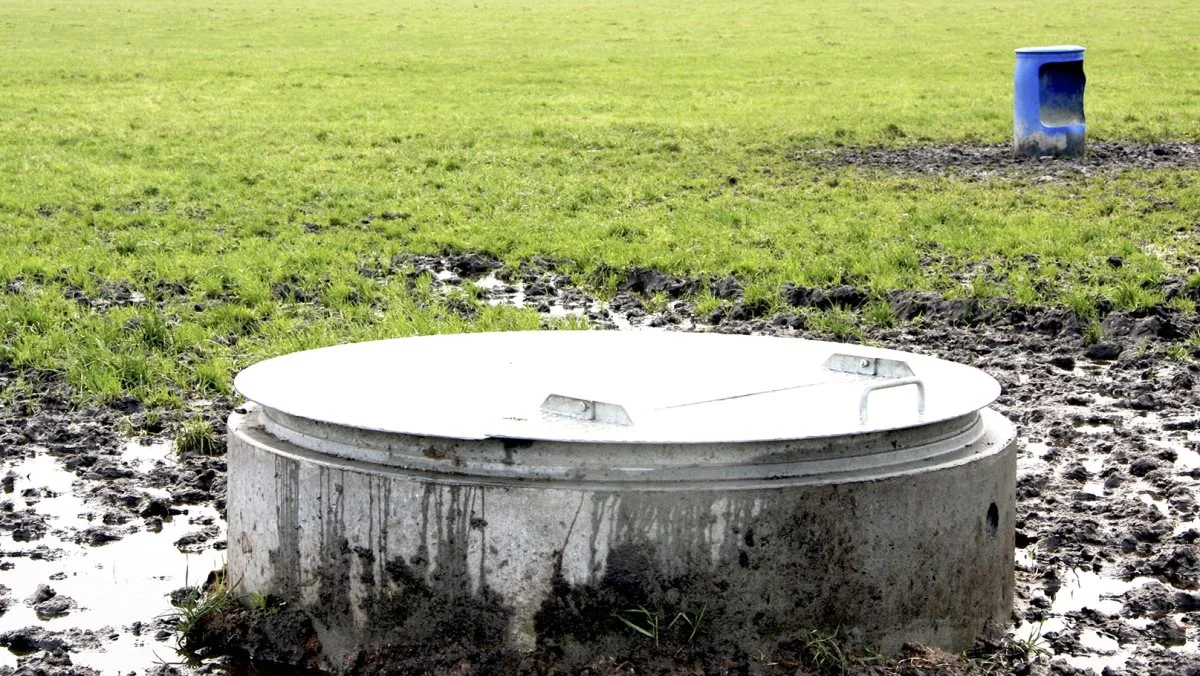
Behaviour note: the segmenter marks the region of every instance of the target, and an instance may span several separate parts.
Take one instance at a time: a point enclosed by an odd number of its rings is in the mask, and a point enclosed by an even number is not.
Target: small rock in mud
[[[853,286],[842,284],[833,287],[826,293],[826,299],[830,306],[851,309],[855,309],[860,308],[867,303],[869,297],[866,292]]]
[[[0,511],[0,530],[6,530],[10,532],[13,540],[17,542],[29,542],[43,538],[48,530],[47,515],[37,513],[34,509],[27,509],[19,511],[11,511],[11,503],[6,503],[9,509]],[[26,498],[27,503],[30,498]]]
[[[1193,615],[1200,610],[1200,594],[1192,591],[1176,591],[1174,597],[1175,611],[1189,613]],[[1200,621],[1200,617],[1194,617],[1192,621]]]
[[[1162,321],[1155,317],[1148,317],[1137,321],[1133,326],[1130,335],[1133,338],[1151,338],[1158,337],[1163,329],[1163,325]]]
[[[148,500],[139,510],[138,515],[144,518],[153,517],[167,517],[171,515],[171,511],[169,503],[162,499],[154,498]]]
[[[1130,474],[1136,477],[1144,477],[1152,471],[1166,466],[1166,463],[1154,457],[1138,457],[1130,463],[1129,470]]]
[[[1074,358],[1068,355],[1059,355],[1053,356],[1048,360],[1050,364],[1065,371],[1072,371],[1075,369],[1076,363]]]
[[[82,474],[82,478],[95,480],[108,479],[128,478],[134,476],[134,472],[128,468],[120,466],[114,461],[101,461],[92,466],[88,471]]]
[[[842,284],[827,289],[817,288],[808,288],[788,283],[780,289],[781,296],[788,304],[794,307],[810,307],[818,309],[830,309],[835,308],[856,309],[865,305],[869,298],[866,292],[853,286]],[[893,309],[898,315],[923,314],[927,308],[911,309],[902,306],[899,310]],[[893,301],[893,307],[896,308],[896,301]]]
[[[196,552],[204,548],[201,545],[215,537],[219,534],[219,528],[216,526],[209,526],[197,531],[193,532],[183,536],[174,543],[176,548],[181,551]]]
[[[640,311],[644,310],[644,306],[641,300],[629,293],[617,293],[609,303],[609,307],[613,312],[624,313],[628,313],[634,311]]]
[[[38,626],[29,626],[22,628],[0,633],[0,646],[4,647],[17,654],[30,653],[41,650],[51,652],[68,650],[72,647],[70,642],[63,637]]]
[[[1134,328],[1134,320],[1127,315],[1114,313],[1105,318],[1101,323],[1104,335],[1113,338],[1121,338],[1130,336]]]
[[[58,595],[34,606],[35,612],[39,619],[45,620],[64,616],[69,614],[77,605],[74,600],[69,597]]]
[[[174,502],[184,504],[197,504],[202,503],[212,498],[211,494],[203,489],[195,488],[183,488],[171,492],[171,498]]]
[[[201,592],[198,587],[188,586],[173,590],[169,595],[169,600],[172,606],[178,607],[182,607],[195,602],[199,597]]]
[[[1120,405],[1134,410],[1149,411],[1154,411],[1161,410],[1164,406],[1163,402],[1150,393],[1143,393],[1135,399],[1123,401]]]
[[[1084,353],[1085,357],[1094,361],[1111,361],[1117,359],[1120,355],[1123,349],[1120,345],[1113,343],[1104,342],[1106,343],[1097,343],[1087,347]]]
[[[1091,477],[1091,473],[1080,463],[1076,463],[1066,469],[1063,473],[1064,478],[1079,482],[1084,482]]]
[[[480,255],[471,253],[451,255],[446,262],[448,268],[453,270],[460,276],[468,279],[481,276],[502,266],[500,262],[493,259],[486,258]]]
[[[558,293],[553,285],[547,282],[535,281],[525,286],[525,293],[526,297],[532,299],[546,297],[553,297]]]
[[[107,510],[104,514],[101,520],[104,525],[120,525],[128,522],[131,518],[130,516],[124,513],[113,510]]]
[[[35,605],[48,600],[56,596],[57,592],[48,585],[44,584],[39,584],[34,592],[26,602],[29,605]]]
[[[724,278],[715,280],[710,283],[710,290],[713,296],[718,299],[734,301],[741,298],[743,291],[742,285],[732,275]]]
[[[76,542],[85,542],[90,545],[95,546],[100,546],[121,539],[121,535],[110,529],[106,528],[93,526],[81,530],[76,537]]]
[[[1140,574],[1159,577],[1176,586],[1188,589],[1194,589],[1200,586],[1200,554],[1198,554],[1196,545],[1180,545],[1168,550],[1162,551],[1156,556],[1144,562],[1135,569]]]
[[[628,273],[625,279],[618,284],[617,290],[621,292],[630,292],[651,296],[661,292],[666,294],[672,299],[693,293],[699,288],[699,281],[694,279],[687,279],[671,276],[656,270],[644,268],[635,268]]]
[[[1173,593],[1170,588],[1158,581],[1152,581],[1135,588],[1126,594],[1123,614],[1132,617],[1162,617],[1174,611],[1176,606]]]
[[[1155,641],[1161,645],[1166,646],[1178,646],[1185,645],[1187,641],[1186,629],[1172,618],[1168,617],[1162,617],[1147,629]]]
[[[74,664],[66,651],[57,650],[44,652],[19,658],[17,662],[18,666],[17,670],[13,672],[14,676],[100,676],[99,672],[88,667]]]

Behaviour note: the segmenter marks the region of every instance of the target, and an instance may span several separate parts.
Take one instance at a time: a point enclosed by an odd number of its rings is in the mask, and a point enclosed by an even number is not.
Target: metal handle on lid
[[[555,394],[551,394],[542,402],[541,411],[551,414],[583,420],[588,420],[611,424],[626,426],[632,425],[632,420],[623,406],[616,404]]]
[[[917,407],[919,414],[924,414],[925,408],[925,384],[919,377],[906,377],[867,384],[863,389],[860,396],[859,409],[860,424],[865,424],[868,420],[868,410],[869,394],[878,390],[913,385],[917,387],[918,398]]]

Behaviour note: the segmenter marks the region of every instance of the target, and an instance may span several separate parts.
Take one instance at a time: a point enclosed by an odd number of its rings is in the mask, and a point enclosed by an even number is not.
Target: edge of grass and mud
[[[0,239],[13,254],[0,261],[0,361],[62,373],[82,403],[135,397],[151,409],[180,409],[190,401],[231,394],[231,373],[261,358],[329,344],[426,333],[540,328],[545,322],[535,312],[487,304],[478,290],[465,285],[447,297],[433,291],[437,278],[419,274],[420,256],[477,252],[487,265],[502,264],[516,279],[545,266],[605,299],[619,293],[631,270],[651,269],[698,281],[688,297],[703,316],[737,303],[711,284],[714,277],[737,279],[743,308],[789,309],[787,281],[818,290],[851,286],[868,295],[870,321],[886,325],[891,294],[910,289],[983,304],[999,297],[1020,307],[1064,306],[1085,318],[1102,319],[1111,308],[1133,312],[1168,304],[1186,314],[1194,311],[1195,299],[1172,288],[1200,286],[1195,210],[1200,204],[1193,177],[1200,174],[1200,144],[1170,143],[1101,143],[1080,161],[1015,161],[1004,146],[924,146],[820,150],[778,147],[760,156],[749,150],[731,166],[708,169],[648,201],[593,191],[578,209],[561,210],[550,198],[529,206],[529,221],[464,213],[452,224],[418,206],[364,203],[357,197],[334,211],[293,214],[279,223],[190,217],[192,207],[156,189],[125,205],[43,205],[20,210]],[[672,301],[671,289],[656,289],[648,305]]]
[[[9,373],[0,404],[53,386],[55,394],[81,406],[104,405],[123,415],[123,431],[130,435],[156,435],[183,429],[180,444],[210,449],[212,420],[207,424],[194,412],[214,400],[227,402],[235,370],[268,356],[337,343],[411,335],[471,331],[604,327],[603,315],[551,316],[547,310],[563,293],[605,298],[609,307],[655,327],[693,321],[716,328],[753,322],[805,331],[832,340],[869,340],[871,331],[933,320],[961,326],[1022,322],[1031,317],[1052,315],[1047,331],[1070,326],[1081,333],[1086,347],[1099,346],[1117,338],[1161,338],[1175,341],[1168,356],[1182,360],[1200,357],[1200,339],[1195,319],[1200,296],[1200,272],[1116,284],[1106,293],[1068,293],[1059,303],[1047,305],[998,294],[1010,272],[1006,261],[990,260],[974,264],[926,261],[926,265],[955,267],[949,276],[960,293],[914,290],[876,291],[847,275],[830,285],[809,286],[786,282],[775,289],[730,275],[676,276],[649,268],[615,269],[602,265],[586,273],[571,274],[574,263],[537,258],[512,267],[486,255],[468,253],[443,255],[396,255],[377,280],[399,304],[373,308],[369,317],[337,329],[328,326],[330,310],[319,302],[286,295],[271,302],[274,313],[297,317],[287,323],[293,333],[263,332],[261,320],[246,321],[208,339],[177,340],[171,331],[189,335],[205,330],[206,320],[194,327],[170,317],[172,301],[143,299],[123,313],[97,299],[57,320],[10,288],[2,325],[8,334],[35,333],[52,348],[34,355],[10,343],[0,350],[0,368]],[[519,307],[493,301],[494,292],[464,281],[487,275],[509,289],[520,288],[528,302]],[[1095,267],[1115,271],[1123,266],[1122,256],[1112,255]],[[323,324],[312,332],[303,333],[303,315]],[[66,352],[67,367],[50,368],[46,362]],[[80,312],[104,327],[98,332],[90,322],[73,322]]]

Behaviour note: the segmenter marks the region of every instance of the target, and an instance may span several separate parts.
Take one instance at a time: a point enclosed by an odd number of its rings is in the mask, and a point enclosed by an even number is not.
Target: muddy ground
[[[1196,321],[1167,309],[1107,315],[1101,341],[1087,340],[1086,323],[1061,309],[1015,308],[1006,301],[947,300],[932,294],[900,291],[888,297],[899,325],[865,330],[863,337],[874,344],[934,355],[980,367],[1001,381],[1003,392],[995,407],[1016,422],[1021,440],[1017,493],[1017,597],[1012,626],[978,646],[973,661],[916,649],[889,664],[857,665],[864,673],[962,673],[989,669],[1001,673],[1200,674],[1200,412],[1196,407],[1200,354],[1181,351]],[[209,645],[198,664],[175,652],[180,611],[171,606],[223,562],[225,466],[221,455],[174,454],[166,440],[184,418],[200,413],[212,421],[223,453],[223,422],[236,401],[193,401],[190,410],[159,418],[131,400],[98,409],[74,410],[69,390],[54,373],[22,372],[0,363],[0,489],[0,647],[0,674],[248,673],[247,660],[258,659],[257,674],[274,664],[317,666],[308,619],[266,599],[267,611],[230,611],[194,635],[193,647]],[[862,308],[868,294],[851,286],[811,289],[787,285],[779,290],[790,310],[768,316],[764,306],[743,304],[737,279],[677,279],[651,270],[632,270],[611,302],[599,303],[543,259],[513,271],[471,254],[443,257],[402,257],[393,263],[400,274],[433,276],[438,287],[479,284],[486,302],[531,306],[551,317],[579,314],[599,328],[621,330],[693,330],[833,339],[806,326],[806,308]],[[801,636],[782,639],[773,654],[745,655],[710,646],[656,649],[650,643],[591,662],[590,673],[694,672],[789,673],[815,670],[817,661]],[[438,646],[392,646],[382,652],[360,652],[329,669],[343,673],[556,671],[565,663],[552,648],[518,656],[449,642]],[[706,284],[731,307],[699,318],[687,295]],[[651,313],[646,299],[659,292],[673,298],[666,308]],[[1178,283],[1167,294],[1185,293]]]
[[[952,174],[974,179],[984,179],[997,176],[1023,175],[1045,180],[1101,173],[1112,173],[1136,169],[1200,168],[1200,142],[1131,143],[1103,141],[1088,142],[1086,155],[1078,158],[1021,158],[1014,153],[1011,144],[982,145],[960,144],[907,146],[898,148],[878,147],[852,147],[804,150],[795,155],[796,160],[824,167],[845,167],[872,168],[907,174]]]

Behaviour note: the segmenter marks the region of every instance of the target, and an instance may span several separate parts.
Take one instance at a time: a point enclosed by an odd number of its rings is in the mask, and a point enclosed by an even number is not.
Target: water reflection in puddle
[[[43,453],[4,467],[16,474],[11,493],[5,496],[17,511],[31,508],[47,519],[48,531],[45,536],[28,542],[14,541],[10,532],[0,536],[1,561],[13,567],[3,573],[3,583],[9,588],[10,608],[0,618],[0,632],[38,625],[49,631],[79,629],[95,631],[102,645],[97,648],[81,648],[70,651],[74,664],[88,666],[105,674],[129,672],[131,666],[149,667],[162,661],[175,661],[173,637],[155,641],[153,628],[147,626],[145,635],[135,636],[128,628],[136,622],[148,623],[156,613],[170,611],[168,593],[182,586],[202,583],[209,571],[225,565],[225,553],[208,548],[192,555],[179,551],[174,544],[178,539],[211,524],[221,530],[211,541],[224,540],[224,522],[212,506],[182,506],[186,513],[163,519],[161,533],[148,530],[137,516],[125,523],[105,526],[122,538],[96,547],[75,540],[81,530],[102,525],[102,516],[109,508],[84,501],[75,492],[86,482],[63,468],[59,460]],[[26,601],[41,584],[48,584],[58,595],[72,598],[78,604],[66,616],[42,621]],[[168,444],[143,445],[135,443],[124,447],[121,459],[129,466],[145,471],[158,462],[174,462]],[[0,666],[16,666],[16,656],[0,649]],[[39,558],[28,557],[28,553],[47,548],[62,555]],[[161,491],[145,490],[145,497],[161,497]]]
[[[1058,586],[1056,590],[1053,584],[1047,584],[1047,593],[1052,597],[1051,614],[1062,615],[1088,608],[1107,615],[1116,615],[1121,611],[1122,605],[1119,597],[1131,589],[1147,582],[1154,581],[1153,578],[1141,577],[1126,581],[1085,570],[1072,570],[1065,573],[1062,579],[1057,581]]]
[[[1121,669],[1132,655],[1132,650],[1123,650],[1116,639],[1091,629],[1085,629],[1080,632],[1079,642],[1082,647],[1094,653],[1089,655],[1064,655],[1063,657],[1068,664],[1079,669],[1090,670],[1101,674],[1105,668]]]
[[[1170,516],[1170,511],[1166,501],[1153,492],[1147,490],[1138,493],[1139,500],[1145,504],[1153,507],[1163,516]]]
[[[1030,455],[1039,459],[1043,459],[1050,451],[1051,447],[1047,444],[1043,442],[1026,442],[1024,445],[1025,451]]]
[[[1118,617],[1123,608],[1122,597],[1130,591],[1145,584],[1158,582],[1155,578],[1141,577],[1124,580],[1085,570],[1071,570],[1062,574],[1060,580],[1046,580],[1045,591],[1052,598],[1048,617],[1040,623],[1019,627],[1010,633],[1018,640],[1037,639],[1044,647],[1049,645],[1047,635],[1071,629],[1078,620],[1067,615],[1089,610],[1111,617]],[[1133,654],[1133,649],[1122,646],[1117,638],[1089,626],[1079,629],[1079,646],[1090,653],[1085,655],[1056,654],[1073,667],[1100,673],[1106,668],[1121,669]],[[1018,570],[1037,571],[1038,567],[1032,555],[1023,550],[1018,550],[1016,560]],[[1148,618],[1123,618],[1122,622],[1143,631],[1156,621]],[[1170,647],[1172,651],[1184,653],[1194,652],[1198,646],[1193,639],[1183,645]],[[1175,622],[1187,625],[1184,612],[1170,616]]]
[[[1200,453],[1193,449],[1190,445],[1179,444],[1175,444],[1171,447],[1176,451],[1177,457],[1174,464],[1177,471],[1184,472],[1200,470]],[[1190,432],[1189,436],[1189,443],[1195,443],[1190,437],[1195,434]]]
[[[612,323],[613,327],[618,330],[650,330],[654,328],[642,323],[633,323],[625,313],[609,311],[606,303],[590,298],[585,305],[567,307],[562,304],[562,299],[555,297],[546,299],[546,306],[542,309],[544,314],[550,318],[563,319],[572,317],[585,318],[592,314],[599,314]],[[471,282],[477,286],[490,292],[485,302],[492,306],[509,306],[519,308],[537,307],[537,299],[531,299],[526,296],[525,285],[519,282],[509,283],[499,279],[493,273]],[[687,326],[692,328],[695,324],[688,320]]]

